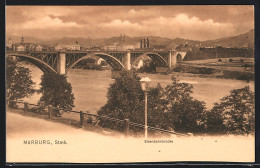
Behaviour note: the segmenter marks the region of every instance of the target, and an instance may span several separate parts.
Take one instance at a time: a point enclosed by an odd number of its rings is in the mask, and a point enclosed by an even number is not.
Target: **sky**
[[[7,36],[28,36],[43,39],[49,39],[67,37],[96,38],[106,38],[118,36],[121,34],[132,37],[145,36],[158,36],[170,38],[182,38],[196,40],[211,40],[224,37],[238,35],[246,32],[254,28],[254,7],[250,5],[217,5],[215,6],[201,5],[189,6],[6,6],[6,32]]]

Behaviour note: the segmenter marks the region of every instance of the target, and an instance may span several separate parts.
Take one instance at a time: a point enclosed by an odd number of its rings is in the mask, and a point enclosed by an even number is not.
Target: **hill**
[[[248,47],[248,46],[252,48],[254,45],[254,29],[249,31],[249,32],[235,36],[222,38],[214,40],[200,41],[178,38],[173,39],[155,36],[148,36],[132,37],[126,36],[125,41],[126,44],[131,44],[135,45],[140,42],[140,39],[145,39],[149,38],[151,48],[156,48],[173,49],[179,46],[183,47],[192,48],[196,46],[203,47],[221,46],[224,47],[234,47],[239,48]],[[25,41],[26,42],[42,44],[46,44],[52,46],[56,46],[59,44],[72,44],[77,41],[80,45],[84,47],[99,46],[114,45],[120,43],[120,36],[116,37],[106,38],[92,39],[90,38],[64,37],[60,39],[46,40],[42,40],[32,37],[24,37]],[[14,43],[20,42],[21,37],[14,36],[10,37]]]
[[[243,34],[241,34],[236,36],[223,38],[214,40],[206,41],[202,42],[202,45],[205,46],[214,46],[231,47],[236,48],[251,47],[251,49],[254,45],[254,29],[253,29],[248,32]]]

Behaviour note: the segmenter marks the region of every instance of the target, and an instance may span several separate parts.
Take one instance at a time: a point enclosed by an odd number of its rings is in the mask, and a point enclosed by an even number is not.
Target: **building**
[[[44,48],[40,45],[38,45],[35,47],[35,51],[42,51],[43,49]]]
[[[20,43],[12,44],[12,51],[32,51],[33,50],[33,46],[35,46],[31,43],[26,43],[24,42],[24,38],[22,35],[21,40],[21,42]]]
[[[113,51],[117,50],[117,46],[113,45],[109,45],[111,46],[105,46],[104,45],[103,50],[108,51]]]
[[[17,46],[15,51],[25,51],[26,49],[24,45],[21,45]]]
[[[76,51],[80,51],[81,50],[81,46],[79,45],[77,41],[75,43],[69,44],[70,43],[64,44],[60,44],[55,47],[55,50],[59,51],[60,50],[67,50]]]

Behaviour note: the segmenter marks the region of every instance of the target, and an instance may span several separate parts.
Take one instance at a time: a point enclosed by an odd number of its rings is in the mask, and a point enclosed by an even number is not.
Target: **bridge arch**
[[[14,53],[12,54],[7,54],[7,57],[15,57],[19,58],[23,61],[27,61],[31,63],[37,67],[44,72],[50,72],[57,73],[57,71],[45,62],[37,58],[30,56],[31,55],[21,54]]]
[[[148,52],[144,53],[137,57],[133,62],[136,63],[136,60],[140,60],[140,56],[141,57],[144,55],[148,56],[150,58],[155,62],[156,66],[161,67],[163,67],[168,68],[169,66],[166,60],[160,55],[156,53],[152,52]]]
[[[96,56],[101,58],[107,62],[113,69],[114,70],[119,71],[125,69],[124,65],[116,58],[111,55],[104,53],[93,53],[82,57],[69,66],[66,70],[66,73],[74,66],[79,62],[85,59],[87,59],[91,57],[92,56]]]
[[[182,56],[179,52],[179,54],[177,54],[176,59],[177,64],[178,63],[182,62]]]

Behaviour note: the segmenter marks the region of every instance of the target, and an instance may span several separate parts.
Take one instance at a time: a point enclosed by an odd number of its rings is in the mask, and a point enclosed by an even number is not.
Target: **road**
[[[89,132],[79,128],[74,128],[67,125],[36,118],[28,117],[18,114],[10,112],[7,112],[7,162],[59,162],[82,163],[101,163],[122,162],[144,162],[167,161],[196,161],[238,161],[249,162],[254,161],[254,137],[252,136],[247,137],[235,136],[219,136],[211,137],[207,136],[197,137],[189,137],[185,138],[181,137],[174,137],[162,140],[170,140],[174,143],[144,143],[144,139],[140,138],[131,138],[106,136],[95,133]],[[25,144],[24,141],[30,141],[32,140],[36,140],[40,141],[45,140],[50,142],[50,144]],[[66,142],[66,144],[54,144],[57,140],[60,142]],[[154,140],[158,139],[150,139]]]

